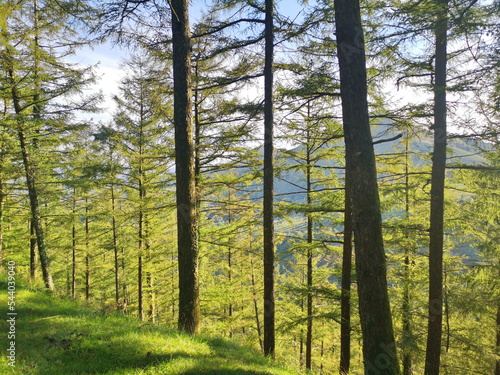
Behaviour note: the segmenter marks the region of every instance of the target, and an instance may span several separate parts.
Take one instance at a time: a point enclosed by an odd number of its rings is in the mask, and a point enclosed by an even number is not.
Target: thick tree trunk
[[[344,231],[344,240],[343,245],[342,268],[341,293],[341,318],[340,368],[340,375],[347,375],[350,370],[351,346],[351,300],[350,296],[351,290],[352,249],[352,216],[349,181],[349,177],[346,170],[345,179],[345,194]]]
[[[364,47],[364,41],[359,4],[358,0],[335,0],[336,33],[340,72],[343,119],[346,149],[346,168],[349,177],[355,249],[360,318],[363,338],[363,355],[366,374],[375,373],[383,375],[392,375],[399,374],[399,368],[392,323],[387,287],[385,255],[382,234],[382,224],[378,191],[375,159],[368,115],[366,65]]]
[[[263,204],[264,248],[264,319],[263,323],[264,327],[264,355],[274,357],[275,355],[275,313],[274,278],[274,220],[273,197],[274,193],[273,152],[273,62],[274,48],[273,11],[273,0],[265,0],[265,56],[264,79],[265,86],[264,125],[264,178],[263,185],[264,191]]]
[[[199,301],[198,270],[198,225],[197,221],[193,131],[191,110],[192,106],[191,79],[191,45],[189,23],[188,0],[171,0],[172,14],[173,64],[174,86],[174,117],[175,139],[176,175],[177,223],[178,233],[179,289],[179,313],[178,326],[180,330],[190,333],[197,333],[199,329],[200,312]]]
[[[443,237],[444,215],[444,192],[446,161],[447,129],[446,90],[447,44],[447,14],[448,0],[436,0],[437,12],[437,18],[435,28],[435,62],[434,105],[434,147],[432,157],[430,224],[429,251],[429,286],[427,343],[424,375],[439,375],[442,335],[443,283]]]

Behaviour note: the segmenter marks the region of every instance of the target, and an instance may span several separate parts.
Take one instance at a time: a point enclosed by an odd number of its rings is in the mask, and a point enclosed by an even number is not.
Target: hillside
[[[275,158],[288,167],[286,171],[279,174],[275,180],[275,187],[276,201],[281,199],[292,202],[303,202],[305,198],[304,190],[305,188],[305,177],[303,172],[291,169],[290,166],[294,166],[298,163],[291,158],[283,155],[283,152],[278,150]],[[487,162],[481,150],[486,150],[490,147],[487,143],[463,138],[448,139],[447,162],[447,166],[458,165],[486,165]],[[400,131],[391,127],[389,123],[376,126],[372,126],[372,133],[374,141],[393,139],[387,142],[378,143],[374,145],[374,151],[377,156],[395,154],[404,148],[404,143],[402,138],[394,139],[396,136],[401,135]],[[415,133],[409,147],[412,156],[411,160],[414,165],[421,165],[425,162],[429,162],[433,147],[433,140],[432,135],[422,130],[414,129]],[[320,166],[324,166],[328,167],[339,166],[338,161],[328,160],[323,160],[316,163]],[[297,146],[292,150],[298,153],[303,152],[304,146]],[[332,147],[329,144],[325,144],[321,149]],[[338,140],[339,144],[344,143]]]
[[[219,338],[187,335],[120,315],[98,312],[44,291],[29,290],[18,286],[16,293],[16,313],[15,337],[16,357],[15,368],[9,367],[5,349],[0,358],[0,374],[37,375],[67,375],[90,374],[123,375],[127,374],[170,375],[178,374],[189,375],[290,375],[298,373],[280,367],[262,356],[256,351]],[[5,317],[7,312],[7,284],[3,280],[0,284],[1,291],[0,304],[2,308],[2,332],[0,344],[3,349],[10,348],[7,336],[8,328]]]

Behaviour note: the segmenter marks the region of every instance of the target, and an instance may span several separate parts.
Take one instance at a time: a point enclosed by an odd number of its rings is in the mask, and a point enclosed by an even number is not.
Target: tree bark
[[[342,262],[341,298],[341,320],[340,369],[340,375],[346,375],[350,372],[351,344],[351,300],[350,296],[351,290],[352,249],[352,215],[350,194],[349,177],[346,170],[345,179],[345,204],[344,221],[344,236]]]
[[[258,334],[259,344],[259,346],[263,352],[264,349],[262,337],[261,326],[259,317],[259,313],[257,295],[255,280],[255,274],[254,270],[253,259],[251,255],[250,254],[251,274],[251,279],[252,289],[253,301],[255,317],[257,334]]]
[[[363,338],[363,355],[366,374],[375,373],[383,375],[399,375],[399,367],[394,336],[387,286],[385,255],[382,234],[382,224],[378,191],[375,159],[368,115],[366,65],[359,1],[355,0],[335,0],[336,37],[339,62],[343,118],[346,149],[346,168],[349,176],[355,249],[360,318]]]
[[[35,164],[31,157],[26,140],[25,127],[22,117],[25,113],[21,103],[21,97],[17,89],[17,83],[15,77],[14,66],[10,64],[7,68],[8,78],[10,82],[12,101],[16,115],[18,116],[18,138],[21,150],[26,179],[31,210],[32,221],[35,232],[44,283],[46,288],[50,290],[54,290],[54,285],[51,274],[50,267],[50,260],[47,253],[46,245],[38,195],[36,179],[36,169]],[[34,0],[34,31],[35,41],[34,45],[35,65],[34,73],[35,87],[33,114],[33,119],[40,123],[40,106],[36,104],[40,92],[39,83],[38,51],[39,47],[38,42],[38,21],[37,2]],[[9,61],[14,59],[13,48],[7,44],[5,51],[10,57]]]
[[[429,286],[427,344],[424,375],[439,375],[442,334],[443,284],[443,238],[444,216],[444,192],[446,161],[447,129],[446,118],[447,114],[446,103],[446,78],[447,56],[447,14],[448,0],[436,0],[437,14],[435,29],[435,51],[434,116],[434,146],[432,158],[431,187],[430,223],[429,246]]]
[[[412,359],[410,342],[412,341],[413,337],[411,319],[411,308],[410,289],[411,275],[410,262],[411,250],[407,244],[404,249],[405,253],[404,266],[403,296],[402,311],[402,327],[403,345],[402,343],[403,357],[402,363],[403,369],[403,375],[412,375]],[[409,221],[410,213],[410,198],[409,169],[410,164],[409,155],[409,133],[407,132],[405,139],[405,219]],[[409,239],[410,234],[407,231],[404,236]]]
[[[264,330],[264,355],[274,357],[275,355],[275,308],[274,275],[274,220],[273,197],[274,193],[273,152],[273,63],[274,45],[273,16],[273,0],[265,0],[265,45],[264,88],[265,93],[264,116],[264,144],[263,211],[264,241],[263,245],[264,249],[264,318],[263,322]]]
[[[120,298],[120,288],[119,265],[119,251],[117,243],[117,230],[115,208],[116,210],[114,185],[112,182],[111,187],[111,193],[112,215],[112,237],[114,260],[114,270],[115,292],[115,298],[116,308],[119,308]]]
[[[312,366],[312,348],[313,326],[313,297],[312,293],[313,279],[313,253],[312,249],[313,237],[313,220],[311,214],[307,214],[307,286],[308,290],[307,295],[307,320],[306,341],[305,366],[307,370],[311,370]],[[307,204],[310,208],[312,203],[311,193],[312,189],[311,174],[311,140],[309,128],[309,123],[308,126],[307,132],[306,159],[306,180]],[[310,107],[308,104],[308,120],[310,117]]]
[[[30,237],[29,241],[30,249],[30,279],[32,282],[36,281],[37,275],[37,261],[38,263],[37,254],[37,244],[36,246],[37,240],[32,217],[31,216],[29,223]]]
[[[143,304],[144,300],[143,285],[143,255],[144,233],[144,217],[143,208],[144,190],[142,177],[142,165],[139,168],[139,195],[140,203],[138,223],[138,285],[138,314],[141,321],[144,321],[144,308]]]
[[[74,188],[73,193],[73,200],[72,215],[73,213],[72,222],[72,263],[71,286],[71,295],[72,299],[76,299],[76,274],[77,270],[76,253],[77,248],[76,227],[76,192]]]
[[[40,260],[43,279],[46,288],[50,290],[54,290],[54,284],[52,278],[50,267],[50,260],[47,253],[45,236],[40,209],[38,192],[37,191],[35,173],[28,150],[26,142],[26,138],[21,123],[18,132],[18,136],[20,144],[26,177],[32,217],[32,222],[35,231],[39,256]]]
[[[89,214],[88,198],[86,196],[85,201],[85,250],[86,254],[85,261],[85,294],[86,300],[90,300],[91,291],[90,266],[89,239],[90,241]]]
[[[179,329],[188,333],[197,333],[199,329],[200,312],[199,301],[198,270],[198,228],[196,208],[196,196],[193,133],[192,117],[191,68],[191,45],[189,23],[188,0],[172,0],[170,4],[172,9],[172,24],[174,92],[174,117],[175,139],[177,220],[178,236],[179,292],[179,312],[178,325]]]
[[[143,256],[139,254],[138,259],[138,311],[139,319],[144,322],[143,293]]]

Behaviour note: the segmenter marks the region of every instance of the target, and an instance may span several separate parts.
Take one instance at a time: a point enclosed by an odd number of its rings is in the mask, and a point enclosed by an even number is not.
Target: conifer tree
[[[265,85],[264,89],[265,93],[264,106],[264,165],[263,169],[264,173],[263,182],[264,197],[263,201],[264,255],[264,339],[264,355],[275,357],[275,307],[274,284],[274,210],[273,204],[274,186],[273,160],[274,158],[273,143],[273,70],[274,48],[274,5],[273,0],[265,0],[265,56],[264,77]]]
[[[3,72],[10,91],[8,111],[11,123],[16,129],[24,166],[32,214],[32,221],[37,243],[45,286],[49,289],[54,289],[46,240],[42,220],[41,205],[39,193],[39,166],[35,156],[40,146],[38,139],[46,129],[59,126],[66,120],[70,118],[69,114],[77,108],[91,108],[95,102],[91,100],[76,104],[71,98],[65,105],[60,102],[60,98],[75,93],[91,79],[88,70],[77,68],[68,63],[63,62],[64,57],[73,52],[72,30],[67,26],[72,17],[71,11],[75,10],[72,4],[68,3],[66,9],[62,4],[49,1],[40,4],[36,1],[23,1],[18,3],[10,2],[3,4],[2,21],[2,43],[5,47],[1,63]],[[51,47],[57,36],[62,47],[57,50]]]
[[[369,125],[367,93],[366,66],[364,48],[364,41],[359,4],[357,1],[335,0],[336,37],[340,71],[340,83],[342,102],[343,120],[346,148],[346,169],[349,177],[356,259],[357,280],[359,299],[359,308],[363,338],[363,352],[365,372],[378,371],[382,374],[400,374],[392,323],[392,319],[387,288],[386,266],[383,241],[381,216],[376,177],[375,159]]]
[[[126,163],[127,186],[137,191],[131,195],[137,218],[137,228],[138,296],[138,312],[141,320],[145,320],[145,310],[143,306],[145,300],[143,282],[147,282],[148,300],[154,301],[153,285],[154,279],[152,272],[152,257],[150,223],[153,219],[149,213],[152,209],[151,202],[159,182],[159,174],[166,175],[166,170],[162,165],[166,159],[164,155],[170,153],[160,142],[168,140],[164,137],[167,133],[162,118],[169,115],[167,111],[167,100],[162,98],[160,85],[163,81],[162,77],[157,75],[159,70],[158,66],[162,63],[155,60],[146,53],[142,56],[135,55],[123,66],[129,74],[122,80],[119,94],[114,98],[118,105],[118,111],[115,116],[120,153]],[[117,279],[119,273],[118,251],[114,234],[113,246],[115,255],[115,273]],[[119,286],[116,278],[116,303],[119,304]],[[150,313],[154,311],[154,306],[150,304]],[[149,317],[154,320],[154,315]],[[161,150],[162,154],[157,153]]]
[[[176,187],[178,231],[179,278],[179,329],[191,333],[195,333],[199,331],[200,318],[198,274],[198,230],[196,206],[195,175],[192,112],[191,61],[191,39],[190,34],[188,4],[186,0],[173,0],[171,4],[172,10],[173,73],[174,83],[174,120],[176,164]]]

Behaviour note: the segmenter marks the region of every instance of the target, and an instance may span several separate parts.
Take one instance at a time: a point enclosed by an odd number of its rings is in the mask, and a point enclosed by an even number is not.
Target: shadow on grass
[[[273,375],[268,372],[259,372],[244,370],[219,369],[213,370],[207,370],[194,368],[194,369],[182,373],[182,375]]]
[[[36,291],[20,288],[18,292],[16,311],[16,348],[17,370],[11,373],[27,375],[132,374],[140,373],[151,374],[214,375],[273,375],[264,368],[271,365],[269,360],[260,356],[257,352],[221,339],[213,338],[191,337],[172,330],[143,323],[138,320],[119,315],[105,315],[83,308],[74,302],[63,299],[53,293]],[[0,343],[3,347],[7,344],[6,338],[2,337]],[[0,302],[6,306],[6,299],[2,294]],[[0,283],[0,287],[6,289],[6,283]]]

